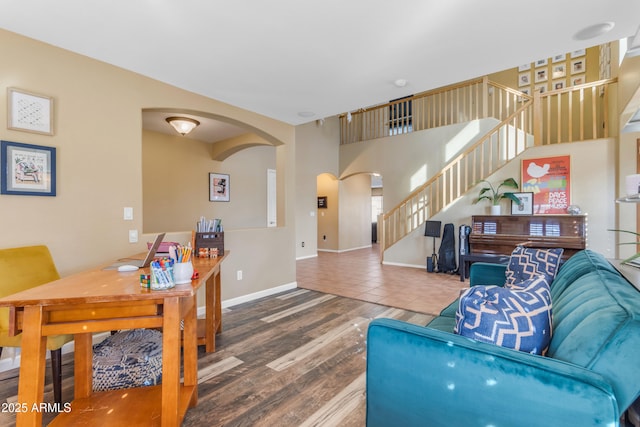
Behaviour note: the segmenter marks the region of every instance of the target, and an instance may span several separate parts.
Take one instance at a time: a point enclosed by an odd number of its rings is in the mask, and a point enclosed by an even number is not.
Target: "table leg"
[[[16,426],[31,426],[42,425],[42,410],[31,410],[43,403],[46,349],[46,337],[42,336],[43,310],[42,306],[27,306],[24,310],[22,340],[21,345],[22,351],[19,375],[18,404],[21,410],[16,414]]]
[[[180,354],[181,342],[180,319],[180,299],[177,297],[169,297],[164,299],[163,316],[163,356],[162,379],[162,393],[161,402],[162,406],[161,419],[161,427],[176,427],[180,424],[178,415],[180,395]]]
[[[215,316],[215,275],[215,271],[207,280],[205,286],[205,349],[207,353],[214,352],[215,350],[215,332],[214,328]]]
[[[74,395],[76,399],[92,396],[93,388],[92,382],[93,378],[93,370],[92,359],[93,355],[92,340],[92,333],[81,333],[74,335]]]
[[[189,402],[189,407],[196,407],[198,398],[197,387],[198,383],[197,348],[197,298],[194,296],[190,307],[184,317],[183,344],[183,375],[185,388],[193,385],[194,389]]]

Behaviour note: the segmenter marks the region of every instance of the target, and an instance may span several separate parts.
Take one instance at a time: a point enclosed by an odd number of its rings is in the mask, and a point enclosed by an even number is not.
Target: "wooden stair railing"
[[[533,144],[532,100],[528,99],[517,110],[453,160],[439,172],[415,190],[394,208],[382,215],[382,221],[378,223],[378,238],[382,252],[423,224],[429,218],[460,197],[475,185],[480,180],[496,171]]]
[[[540,94],[534,94],[533,98],[497,84],[489,84],[507,94],[517,94],[521,106],[485,135],[408,196],[395,207],[378,218],[378,237],[382,261],[384,251],[420,226],[427,220],[470,190],[479,181],[488,177],[531,146],[552,144],[610,137],[608,92],[617,79],[609,79]],[[500,102],[491,107],[509,110],[510,101]]]

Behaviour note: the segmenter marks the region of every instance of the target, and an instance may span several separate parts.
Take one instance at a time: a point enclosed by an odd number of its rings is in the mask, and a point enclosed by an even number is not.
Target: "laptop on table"
[[[153,244],[149,249],[148,253],[144,259],[123,259],[104,268],[106,270],[112,269],[116,269],[121,266],[125,265],[129,265],[134,266],[141,268],[148,267],[155,256],[158,249],[164,238],[166,233],[162,233],[157,235]]]

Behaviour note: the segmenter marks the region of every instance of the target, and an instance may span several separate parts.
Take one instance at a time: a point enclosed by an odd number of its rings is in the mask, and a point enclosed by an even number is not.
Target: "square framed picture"
[[[552,81],[552,90],[560,90],[565,88],[566,87],[566,83],[565,79],[559,79],[561,80],[556,80]]]
[[[571,58],[575,58],[583,56],[585,56],[586,52],[586,50],[585,49],[582,49],[578,50],[571,52]]]
[[[512,199],[511,204],[511,215],[533,215],[533,192],[522,192],[520,193],[513,193],[515,197],[516,197],[520,200],[520,204],[516,204]]]
[[[534,92],[540,93],[541,94],[547,92],[548,87],[547,83],[541,83],[543,84],[539,84],[535,85],[534,90]]]
[[[547,68],[543,68],[541,69],[536,69],[535,72],[535,81],[536,83],[543,82],[548,80],[548,77]]]
[[[571,85],[574,86],[581,85],[585,83],[586,83],[585,76],[585,74],[579,74],[581,75],[572,76],[571,81]]]
[[[556,64],[552,66],[552,78],[555,79],[563,77],[567,76],[566,75],[566,66],[563,62],[562,64]]]
[[[227,174],[209,173],[209,201],[219,201],[226,202],[230,201],[230,176]]]
[[[0,156],[2,162],[0,166],[0,194],[15,195],[50,196],[56,196],[56,148],[6,141],[0,141]]]
[[[518,86],[520,87],[525,86],[529,86],[531,83],[530,76],[530,72],[523,72],[525,73],[520,73],[518,77]]]
[[[47,135],[53,135],[53,98],[28,92],[17,88],[7,88],[8,109],[8,118],[7,125],[8,129],[37,133]]]
[[[541,59],[536,61],[535,63],[535,67],[539,67],[546,66],[548,63],[548,59],[544,58],[546,59]]]
[[[526,63],[528,64],[523,64],[518,67],[518,71],[527,71],[531,69],[531,63]]]
[[[582,58],[571,61],[571,73],[574,74],[584,73],[586,70],[585,58]]]
[[[553,63],[562,62],[566,60],[566,54],[559,54],[561,55],[556,55],[552,57],[552,61]]]

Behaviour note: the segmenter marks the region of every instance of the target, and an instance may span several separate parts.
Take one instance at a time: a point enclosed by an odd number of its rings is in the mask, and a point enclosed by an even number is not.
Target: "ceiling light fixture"
[[[407,84],[408,83],[406,79],[401,78],[394,80],[394,85],[399,88],[405,87]]]
[[[586,27],[576,33],[573,38],[576,40],[588,40],[602,35],[607,33],[613,29],[615,25],[615,22],[603,22]]]
[[[177,132],[184,136],[189,133],[198,126],[200,122],[194,119],[189,118],[185,117],[169,117],[165,119],[169,124],[173,126]]]

